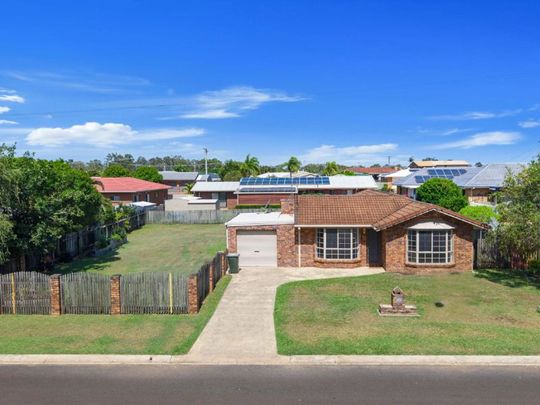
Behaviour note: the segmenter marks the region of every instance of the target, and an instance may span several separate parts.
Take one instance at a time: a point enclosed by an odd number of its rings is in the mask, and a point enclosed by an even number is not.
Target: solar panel
[[[263,185],[326,185],[330,184],[330,179],[326,176],[319,176],[315,177],[272,177],[264,178],[248,177],[240,179],[240,186]]]
[[[239,193],[296,193],[297,189],[294,187],[242,187],[239,189]]]

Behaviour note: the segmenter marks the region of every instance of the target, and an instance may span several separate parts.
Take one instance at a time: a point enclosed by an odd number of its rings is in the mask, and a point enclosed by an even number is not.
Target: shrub
[[[97,249],[102,249],[106,248],[109,244],[110,242],[107,238],[103,237],[97,241],[96,246]]]
[[[465,216],[482,222],[489,223],[494,219],[497,219],[497,215],[494,210],[494,209],[488,206],[467,206],[458,211],[460,214]]]
[[[536,260],[530,260],[528,264],[528,271],[531,273],[540,275],[540,260],[538,259],[534,259]]]
[[[463,194],[461,189],[449,179],[437,178],[432,178],[421,185],[417,190],[417,200],[438,205],[457,212],[469,204],[468,203],[467,199]]]

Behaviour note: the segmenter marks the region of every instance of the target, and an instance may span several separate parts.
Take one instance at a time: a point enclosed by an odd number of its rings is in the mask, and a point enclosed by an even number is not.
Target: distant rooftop
[[[142,180],[130,177],[91,177],[100,192],[108,193],[112,192],[121,193],[126,193],[163,190],[165,190],[172,187],[158,183]]]
[[[166,171],[161,171],[158,173],[160,173],[165,181],[195,181],[200,173],[196,172],[188,172]]]
[[[468,161],[462,160],[430,160],[422,161],[418,160],[413,162],[408,166],[411,168],[417,168],[440,167],[457,167],[464,166],[468,167],[471,166]]]

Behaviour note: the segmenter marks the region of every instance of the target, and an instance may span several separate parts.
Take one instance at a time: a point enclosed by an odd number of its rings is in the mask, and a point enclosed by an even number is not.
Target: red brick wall
[[[442,215],[430,213],[386,230],[382,231],[382,248],[383,266],[388,272],[415,273],[445,271],[471,271],[473,267],[473,226]],[[406,256],[407,229],[411,226],[417,223],[432,220],[441,220],[455,227],[454,232],[454,263],[441,265],[408,264]]]
[[[146,201],[146,194],[149,193],[150,197],[149,201],[158,205],[163,205],[166,199],[171,198],[168,194],[168,190],[159,190],[157,191],[153,191],[134,193],[110,193],[102,192],[103,196],[111,201],[112,205],[126,205],[134,202],[134,196],[138,194],[138,201]],[[112,200],[113,196],[117,196],[121,199],[118,201]]]
[[[239,200],[239,204],[253,204],[257,205],[276,204],[280,204],[281,200],[287,197],[287,195],[281,194],[238,194]]]

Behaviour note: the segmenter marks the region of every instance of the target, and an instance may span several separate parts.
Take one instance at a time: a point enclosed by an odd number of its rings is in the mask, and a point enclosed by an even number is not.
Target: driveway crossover
[[[270,363],[279,361],[277,350],[273,315],[276,291],[278,286],[291,281],[343,277],[350,277],[374,274],[384,272],[383,268],[331,269],[307,268],[298,269],[294,268],[253,267],[242,269],[240,273],[233,275],[232,281],[227,288],[215,313],[186,357],[186,361],[201,363],[247,363],[251,361],[264,361]]]

